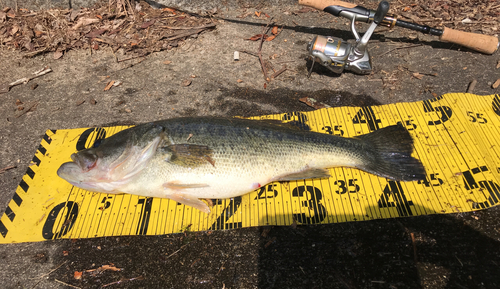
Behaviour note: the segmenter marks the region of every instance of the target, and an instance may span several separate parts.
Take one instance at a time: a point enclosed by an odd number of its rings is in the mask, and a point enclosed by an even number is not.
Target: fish
[[[349,138],[309,130],[277,121],[208,117],[181,117],[141,124],[116,133],[90,148],[79,151],[71,155],[71,161],[61,165],[57,172],[58,176],[75,186],[89,191],[113,194],[123,193],[151,197],[167,198],[192,207],[206,213],[210,213],[209,200],[231,198],[244,195],[272,182],[329,178],[329,168],[340,167],[354,168],[395,181],[413,181],[426,179],[424,165],[412,155],[413,151],[413,138],[402,125],[394,125],[382,128],[367,134]]]

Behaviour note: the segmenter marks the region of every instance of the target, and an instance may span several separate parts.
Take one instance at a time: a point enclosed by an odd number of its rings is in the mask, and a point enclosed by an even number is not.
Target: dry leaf
[[[74,274],[74,279],[78,280],[82,278],[82,276],[83,272],[77,271],[75,271]]]
[[[35,32],[35,36],[38,37],[39,37],[45,34],[45,32],[37,30],[33,31]]]
[[[95,29],[85,35],[88,38],[94,38],[101,35],[102,34],[108,30],[106,29]]]
[[[492,84],[492,88],[496,89],[497,88],[500,86],[500,78],[496,80],[495,83]]]
[[[242,83],[244,81],[240,79],[237,79],[238,84],[239,83]]]
[[[271,36],[266,38],[265,41],[272,41],[276,36],[277,35],[273,35]]]
[[[172,61],[168,60],[167,60],[162,63],[167,65],[172,63]]]
[[[246,40],[256,41],[261,39],[262,38],[262,34],[258,34],[256,35],[255,35],[249,38],[245,39]],[[265,39],[269,36],[266,34],[264,34],[263,37]]]
[[[279,34],[278,33],[278,26],[274,26],[272,30],[272,34],[275,35]]]
[[[85,26],[91,24],[96,23],[100,21],[99,19],[91,18],[80,18],[76,24],[70,29],[75,30],[83,26]]]
[[[109,81],[104,89],[104,91],[106,91],[110,89],[113,85],[115,82],[116,81],[110,81],[110,83]]]
[[[306,13],[314,10],[312,9],[314,8],[304,7],[299,10],[295,12],[297,13]]]
[[[153,20],[146,22],[143,23],[143,24],[139,27],[143,29],[147,28],[155,23],[156,19],[153,19]]]
[[[166,11],[175,13],[176,9],[170,8],[163,8],[162,11]]]
[[[61,51],[55,51],[53,55],[53,58],[56,60],[62,57],[63,56],[63,52]]]
[[[104,265],[100,267],[102,268],[100,269],[105,270],[120,271],[122,270],[120,268],[116,268],[115,266],[108,265]]]
[[[424,75],[421,74],[417,72],[415,72],[414,74],[413,72],[413,77],[414,77],[420,80],[422,79]]]
[[[13,35],[19,31],[19,26],[15,25],[12,27],[11,34],[12,35]]]

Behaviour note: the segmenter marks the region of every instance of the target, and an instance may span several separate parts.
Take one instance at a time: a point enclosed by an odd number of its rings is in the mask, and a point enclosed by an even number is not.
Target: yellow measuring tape
[[[209,215],[171,200],[130,195],[111,195],[90,192],[73,187],[55,174],[61,163],[69,161],[72,153],[92,146],[95,141],[112,135],[126,127],[105,127],[47,131],[27,171],[0,221],[0,243],[27,242],[66,238],[85,238],[126,235],[157,235],[187,231],[216,230],[265,225],[313,224],[346,222],[422,215],[473,211],[497,205],[500,201],[500,95],[481,96],[455,93],[420,102],[364,107],[345,107],[322,109],[310,112],[296,112],[264,116],[255,118],[297,122],[315,131],[347,137],[365,134],[380,128],[399,123],[403,124],[415,139],[415,157],[421,160],[427,170],[427,180],[417,182],[394,182],[351,168],[333,168],[329,179],[271,183],[249,194],[236,198],[217,201]]]

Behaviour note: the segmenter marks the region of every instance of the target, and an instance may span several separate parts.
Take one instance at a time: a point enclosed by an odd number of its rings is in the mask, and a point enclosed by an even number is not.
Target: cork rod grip
[[[315,8],[319,10],[324,10],[326,7],[331,6],[340,6],[348,8],[353,8],[357,6],[356,4],[352,3],[345,2],[332,0],[299,0],[299,4]]]
[[[455,30],[448,28],[444,28],[443,33],[440,37],[440,40],[457,44],[471,49],[480,52],[487,54],[493,54],[497,50],[499,45],[499,39],[493,36],[472,33]]]

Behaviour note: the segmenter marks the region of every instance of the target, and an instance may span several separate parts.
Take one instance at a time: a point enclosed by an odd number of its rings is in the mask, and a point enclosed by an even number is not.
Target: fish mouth
[[[74,162],[66,162],[60,166],[60,167],[57,171],[57,175],[72,185],[89,191],[98,191],[98,187],[96,186],[96,182],[93,181],[91,176],[87,175],[85,171],[80,167],[80,165]]]
[[[87,172],[94,168],[96,166],[98,157],[94,154],[92,153],[88,153],[84,151],[77,153],[72,153],[71,158],[76,165],[78,165],[83,172]]]
[[[58,170],[57,171],[57,175],[60,177],[73,184],[79,182],[78,177],[79,176],[84,172],[80,166],[80,165],[74,162],[67,162],[63,164],[62,164]]]

